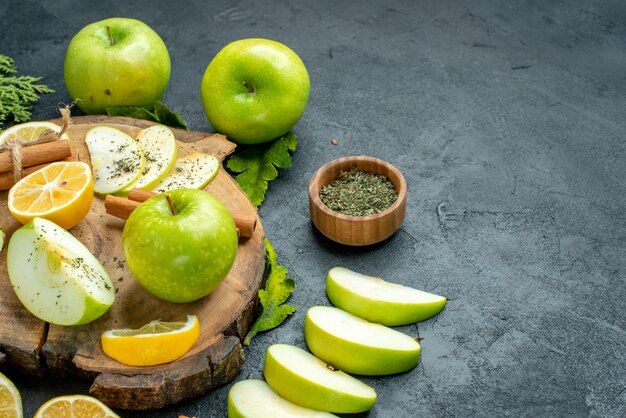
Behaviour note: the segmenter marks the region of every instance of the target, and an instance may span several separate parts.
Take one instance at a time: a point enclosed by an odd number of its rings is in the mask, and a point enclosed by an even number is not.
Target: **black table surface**
[[[172,64],[171,80],[163,101],[183,116],[193,130],[212,131],[203,111],[199,94],[200,81],[210,59],[231,40],[253,37],[276,39],[296,51],[308,67],[312,85],[307,111],[294,129],[299,139],[291,168],[280,171],[259,210],[266,234],[298,286],[290,300],[299,310],[279,328],[257,336],[245,350],[247,360],[237,379],[261,378],[265,349],[274,342],[304,346],[303,323],[308,307],[329,304],[324,289],[326,272],[337,265],[448,296],[447,307],[437,317],[399,330],[424,338],[420,365],[406,374],[362,380],[376,388],[378,400],[369,417],[466,416],[626,416],[626,2],[621,0],[505,1],[268,1],[54,1],[0,1],[0,53],[14,57],[20,74],[40,75],[57,93],[44,96],[34,110],[33,120],[56,118],[58,104],[71,102],[63,82],[63,61],[68,42],[83,25],[112,16],[137,17],[159,33],[169,48]],[[379,157],[401,169],[408,183],[407,215],[399,231],[384,243],[366,248],[341,247],[323,238],[310,223],[306,190],[311,176],[324,163],[349,154]],[[8,372],[22,393],[27,417],[46,400],[60,394],[87,393],[89,382],[34,377]],[[137,413],[121,411],[122,416],[169,417],[225,417],[228,384],[197,399],[158,411]]]

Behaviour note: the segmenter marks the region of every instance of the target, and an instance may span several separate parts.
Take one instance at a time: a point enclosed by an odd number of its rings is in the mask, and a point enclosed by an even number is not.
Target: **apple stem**
[[[243,81],[243,84],[245,88],[246,88],[249,93],[255,93],[255,91],[254,87],[250,86],[246,81]]]
[[[165,194],[165,196],[171,211],[174,216],[177,214],[174,206],[170,196],[169,194]]]
[[[418,343],[420,342],[425,339],[422,337],[416,337],[414,338]]]
[[[106,27],[109,39],[110,45],[111,46],[113,46],[115,43],[111,30],[110,26],[107,25]]]

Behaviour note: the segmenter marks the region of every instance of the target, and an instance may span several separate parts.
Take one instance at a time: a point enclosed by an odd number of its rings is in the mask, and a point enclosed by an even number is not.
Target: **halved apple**
[[[105,269],[89,249],[71,234],[51,221],[37,217],[13,233],[7,249],[7,260],[8,274],[14,291],[21,302],[32,314],[44,321],[60,325],[79,325],[93,321],[106,312],[115,300],[115,289]]]
[[[334,267],[328,272],[326,284],[326,291],[330,300],[335,306],[369,321],[389,326],[397,326],[410,324],[425,320],[437,314],[444,308],[447,298],[405,286],[385,281],[379,278],[361,274],[342,267]]]
[[[266,382],[256,379],[249,379],[237,382],[231,387],[228,397],[228,405],[227,409],[229,418],[274,418],[278,417],[309,418],[331,418],[336,416],[332,414],[300,406],[282,398],[272,390]]]
[[[199,152],[194,153],[178,159],[169,173],[153,191],[159,193],[183,188],[200,189],[204,188],[216,175],[219,170],[220,164],[218,159],[212,155]]]
[[[89,130],[86,135],[85,141],[89,151],[94,179],[94,191],[99,194],[113,194],[128,189],[137,181],[144,171],[145,158],[138,142],[124,132],[108,126],[98,126]]]
[[[406,371],[416,366],[420,358],[420,344],[412,337],[382,325],[370,322],[334,307],[326,306],[316,306],[309,309],[305,318],[304,332],[306,343],[313,354],[320,359],[345,372],[363,375],[388,375]]]
[[[167,126],[161,125],[155,125],[148,128],[142,129],[137,135],[136,139],[140,146],[145,157],[145,166],[141,177],[131,187],[150,190],[157,186],[168,174],[175,164],[177,155],[177,146],[175,137],[172,131]]]
[[[335,369],[326,363],[309,353],[295,346],[284,344],[274,344],[268,348],[265,358],[264,369],[264,375],[267,382],[278,395],[294,403],[308,408],[338,413],[354,413],[366,411],[372,408],[376,401],[376,394],[373,388],[343,372]]]

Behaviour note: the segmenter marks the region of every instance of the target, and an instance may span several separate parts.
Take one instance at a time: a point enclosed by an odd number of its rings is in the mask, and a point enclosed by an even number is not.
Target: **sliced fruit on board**
[[[196,315],[188,315],[186,322],[165,322],[158,320],[153,321],[136,330],[130,329],[119,329],[109,330],[103,333],[101,339],[103,351],[110,357],[124,364],[134,366],[148,366],[167,363],[171,362],[181,357],[188,352],[198,339],[200,332],[200,325]]]
[[[4,374],[0,373],[0,417],[7,418],[23,418],[23,410],[21,398],[18,390],[12,382]]]
[[[34,315],[44,321],[60,325],[76,325],[88,323],[99,317],[109,309],[115,299],[115,290],[109,276],[102,265],[89,249],[70,233],[52,222],[42,218],[35,218],[12,234],[7,251],[7,270],[14,291],[23,305]]]
[[[309,309],[306,316],[304,330],[306,343],[313,354],[320,359],[345,372],[363,375],[385,375],[398,373],[406,371],[414,367],[418,364],[420,356],[420,345],[416,340],[405,334],[382,325],[370,322],[334,307],[324,306],[316,306]]]
[[[4,247],[4,243],[6,236],[3,230],[0,227],[0,254],[1,254]]]
[[[447,299],[445,297],[386,281],[382,279],[358,273],[342,267],[333,267],[328,274],[326,284],[326,291],[331,302],[336,306],[344,310],[367,320],[388,326],[396,326],[405,325],[425,320],[437,314],[444,308]]]
[[[96,398],[84,395],[69,395],[67,396],[61,396],[50,399],[39,408],[33,418],[89,417],[92,418],[120,418],[117,414]]]
[[[73,162],[56,162],[48,165],[23,178],[8,191],[7,205],[9,210],[17,220],[24,224],[36,217],[40,217],[50,220],[65,229],[70,229],[82,221],[90,210],[93,198],[93,179],[90,167],[85,163],[77,161]]]
[[[332,368],[328,364],[309,353],[295,346],[284,344],[276,344],[269,347],[266,353],[264,368],[264,375],[267,382],[274,391],[282,397],[292,402],[305,407],[336,413],[354,413],[366,411],[372,408],[376,401],[376,394],[373,388],[343,372]]]
[[[33,121],[15,125],[5,130],[0,133],[0,148],[5,144],[7,139],[13,137],[17,137],[21,142],[26,143],[37,140],[44,132],[49,131],[57,133],[61,132],[62,127],[52,122],[46,121]],[[67,133],[63,133],[60,139],[68,139]]]
[[[219,160],[211,155],[200,152],[195,152],[177,160],[173,168],[157,187],[153,189],[154,192],[159,193],[183,188],[200,189],[204,188],[216,175],[220,166]]]
[[[137,181],[144,171],[145,157],[138,142],[124,132],[108,126],[96,126],[86,133],[85,142],[89,151],[94,179],[94,191],[99,194],[113,194],[129,188]]]
[[[270,418],[281,417],[304,418],[331,418],[336,416],[332,414],[300,406],[289,401],[281,397],[271,389],[271,387],[264,381],[256,379],[248,379],[237,382],[231,387],[228,397],[228,418]]]
[[[137,134],[136,139],[142,149],[145,159],[145,166],[142,175],[131,187],[149,190],[155,187],[166,177],[173,167],[176,161],[177,153],[176,139],[171,129],[163,125],[156,125],[143,129]]]

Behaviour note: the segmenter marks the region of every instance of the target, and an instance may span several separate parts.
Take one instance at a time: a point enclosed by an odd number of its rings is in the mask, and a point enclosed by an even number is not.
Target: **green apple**
[[[101,194],[113,194],[128,189],[139,179],[143,172],[145,164],[145,158],[139,143],[127,134],[117,129],[107,126],[96,126],[87,132],[85,142],[89,151],[94,180],[94,192]]]
[[[214,156],[200,152],[195,152],[179,159],[175,163],[173,168],[167,175],[152,191],[159,193],[182,188],[201,189],[205,187],[217,174],[219,170],[220,164],[219,160]]]
[[[238,239],[234,221],[227,207],[209,192],[193,189],[179,189],[152,197],[135,209],[126,222],[122,236],[123,251],[130,271],[142,286],[157,297],[166,301],[182,303],[197,300],[207,295],[217,287],[226,276],[234,263],[238,244]]]
[[[167,126],[161,125],[155,125],[148,128],[142,129],[137,135],[136,139],[142,150],[145,158],[145,166],[141,177],[131,185],[134,188],[138,188],[146,190],[150,190],[157,186],[168,174],[175,164],[177,155],[177,146],[175,137],[172,131]]]
[[[92,23],[81,29],[70,42],[67,49],[64,64],[64,73],[65,83],[70,95],[80,109],[89,114],[104,114],[108,106],[135,106],[152,109],[156,101],[160,99],[167,87],[170,75],[170,59],[166,46],[157,33],[144,23],[138,20],[127,18],[111,18]]]
[[[376,401],[376,391],[371,387],[340,370],[336,370],[330,365],[311,354],[295,346],[284,344],[274,344],[269,347],[266,353],[264,365],[264,377],[272,389],[280,396],[303,407],[338,413],[354,413],[367,411],[373,407]]]
[[[418,364],[420,357],[420,345],[414,338],[385,326],[367,321],[335,307],[323,306],[316,306],[309,309],[306,316],[304,330],[305,340],[312,353],[320,359],[345,372],[363,375],[386,375],[398,373],[409,370]]]
[[[93,321],[106,312],[115,300],[115,290],[111,280],[103,266],[87,247],[71,234],[51,221],[37,217],[13,233],[7,249],[7,262],[8,274],[14,291],[21,302],[32,314],[44,321],[59,325],[79,325]]]
[[[397,326],[410,324],[425,320],[437,314],[444,308],[447,298],[405,286],[388,282],[376,277],[367,276],[342,267],[335,267],[330,270],[327,276],[326,291],[330,300],[335,306],[369,321],[389,326]]]
[[[331,418],[336,416],[332,414],[300,406],[282,398],[272,390],[266,382],[256,379],[250,379],[237,382],[231,388],[228,395],[228,418],[271,418],[282,417],[305,418]]]
[[[227,45],[215,56],[206,69],[201,85],[201,96],[207,118],[215,130],[226,135],[235,142],[242,144],[257,144],[267,142],[288,132],[302,116],[306,107],[310,89],[310,80],[305,66],[296,53],[286,46],[273,40],[254,38],[235,41]]]

